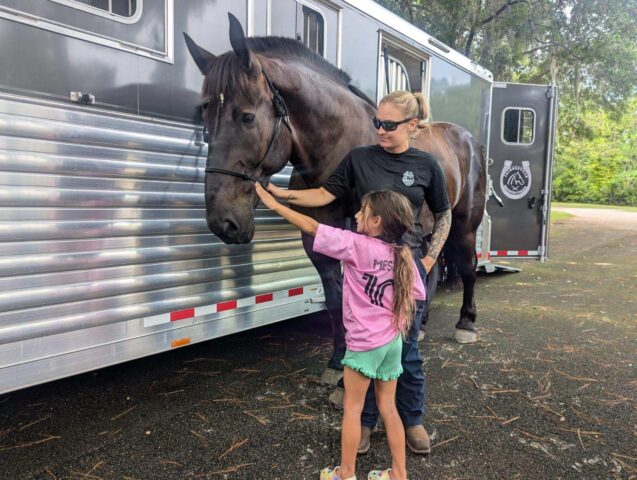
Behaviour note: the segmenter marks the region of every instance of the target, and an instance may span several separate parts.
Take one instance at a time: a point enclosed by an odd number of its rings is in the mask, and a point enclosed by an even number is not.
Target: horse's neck
[[[374,113],[373,108],[340,83],[300,63],[277,63],[268,65],[270,77],[282,94],[288,107],[293,133],[291,163],[299,172],[309,186],[316,187],[323,183],[335,169],[343,158],[352,148],[374,142],[375,137],[370,120]]]

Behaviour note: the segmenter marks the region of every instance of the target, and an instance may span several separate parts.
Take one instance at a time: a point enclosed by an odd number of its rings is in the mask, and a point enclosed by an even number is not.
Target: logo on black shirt
[[[402,180],[405,185],[409,187],[413,185],[415,180],[415,177],[412,171],[405,171],[403,175]]]

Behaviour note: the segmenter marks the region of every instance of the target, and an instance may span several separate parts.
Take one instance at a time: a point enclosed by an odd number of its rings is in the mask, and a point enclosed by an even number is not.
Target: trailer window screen
[[[323,18],[320,13],[305,6],[303,6],[303,36],[302,40],[304,45],[321,56],[324,56],[324,23]]]
[[[112,15],[123,17],[133,17],[137,12],[137,0],[68,0],[68,5],[72,6],[73,3],[85,5]]]
[[[534,139],[535,117],[534,110],[518,108],[507,108],[504,112],[502,126],[502,140],[507,143],[528,144],[532,144]]]

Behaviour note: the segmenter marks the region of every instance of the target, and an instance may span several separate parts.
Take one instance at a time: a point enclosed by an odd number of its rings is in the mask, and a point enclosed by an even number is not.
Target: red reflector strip
[[[257,295],[255,299],[255,303],[257,304],[269,302],[273,300],[273,295],[274,294],[270,293],[269,294]]]
[[[278,303],[290,303],[288,298],[305,295],[305,287],[296,287],[286,290],[281,290],[274,292],[222,302],[217,304],[212,304],[191,308],[189,308],[143,318],[143,324],[145,328],[152,327],[176,321],[195,318],[228,311],[272,302],[273,303],[265,308],[271,308]],[[295,299],[291,303],[303,301],[305,299]],[[308,292],[317,290],[314,285]]]
[[[221,312],[237,308],[237,301],[235,300],[231,300],[233,301],[229,301],[217,304],[217,312]]]
[[[531,257],[540,255],[538,251],[520,250],[499,250],[495,251],[491,251],[486,257],[492,256],[497,257],[520,257],[531,256]]]
[[[477,259],[481,259],[482,258],[482,254],[481,253],[477,253]]]
[[[191,309],[186,309],[178,311],[172,312],[170,314],[170,321],[177,321],[185,319],[192,318],[195,316],[195,309],[193,308],[189,308]]]

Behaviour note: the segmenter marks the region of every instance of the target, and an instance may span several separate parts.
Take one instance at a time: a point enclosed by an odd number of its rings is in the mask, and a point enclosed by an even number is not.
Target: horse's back
[[[413,143],[414,147],[429,152],[437,158],[444,172],[451,206],[454,210],[468,190],[480,189],[481,185],[480,176],[486,177],[481,146],[475,137],[467,130],[459,125],[447,122],[432,122],[428,128],[422,130]]]

